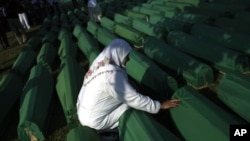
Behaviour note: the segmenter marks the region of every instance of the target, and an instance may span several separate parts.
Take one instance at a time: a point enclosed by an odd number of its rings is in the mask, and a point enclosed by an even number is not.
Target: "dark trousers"
[[[5,48],[9,47],[9,42],[7,38],[6,31],[5,31],[1,29],[0,30],[0,42],[3,48]],[[0,28],[4,28],[2,27],[0,27]]]

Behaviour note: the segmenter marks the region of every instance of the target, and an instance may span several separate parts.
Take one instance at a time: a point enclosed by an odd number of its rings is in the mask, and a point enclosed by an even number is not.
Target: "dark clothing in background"
[[[9,41],[8,41],[6,33],[10,30],[9,29],[8,23],[6,18],[3,14],[2,8],[1,7],[0,14],[0,42],[3,48],[5,48],[9,47]]]

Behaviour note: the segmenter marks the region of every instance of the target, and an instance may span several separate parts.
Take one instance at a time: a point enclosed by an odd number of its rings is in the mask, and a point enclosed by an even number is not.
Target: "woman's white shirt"
[[[95,73],[95,77],[90,80],[80,91],[77,103],[77,108],[79,119],[82,125],[86,125],[95,129],[100,129],[113,128],[118,126],[118,121],[120,116],[130,107],[151,113],[157,113],[160,109],[160,102],[153,100],[147,96],[145,96],[139,93],[129,84],[126,72],[119,67],[111,65],[107,65],[98,69]]]

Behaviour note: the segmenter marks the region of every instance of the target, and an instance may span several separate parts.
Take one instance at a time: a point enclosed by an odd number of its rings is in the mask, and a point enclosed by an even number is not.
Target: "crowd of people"
[[[10,44],[7,37],[7,32],[12,32],[16,39],[20,46],[26,42],[27,38],[27,31],[33,26],[40,24],[46,16],[52,12],[53,12],[53,5],[57,2],[54,0],[0,0],[0,43],[3,49],[7,49],[10,45]]]

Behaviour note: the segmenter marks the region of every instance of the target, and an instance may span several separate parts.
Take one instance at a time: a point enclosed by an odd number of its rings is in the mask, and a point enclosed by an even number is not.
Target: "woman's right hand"
[[[180,101],[179,99],[170,99],[172,100],[167,100],[162,102],[161,105],[161,109],[165,110],[168,109],[175,107],[179,105]]]

